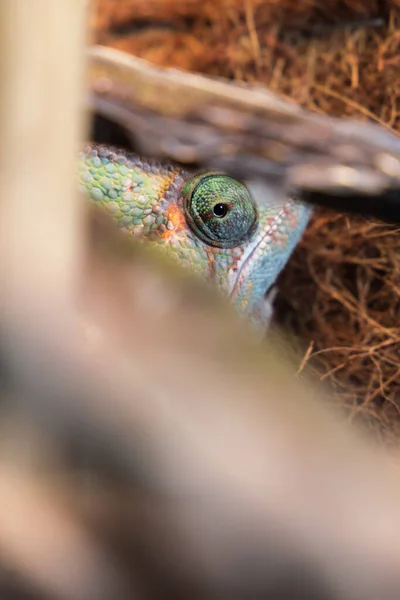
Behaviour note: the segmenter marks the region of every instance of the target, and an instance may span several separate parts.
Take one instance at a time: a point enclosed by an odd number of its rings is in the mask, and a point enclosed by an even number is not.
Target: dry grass
[[[400,300],[399,258],[400,254],[400,230],[380,223],[321,212],[315,217],[281,282],[280,316],[305,341],[309,343],[311,365],[320,373],[321,378],[333,385],[338,399],[348,411],[350,420],[366,422],[376,431],[393,441],[398,436],[400,397],[400,330],[399,326]]]
[[[132,52],[153,62],[228,77],[262,82],[277,91],[289,95],[301,104],[318,111],[375,120],[387,127],[400,130],[400,1],[371,0],[227,0],[218,2],[202,0],[100,0],[93,21],[98,41]],[[317,211],[302,242],[281,279],[278,318],[296,332],[305,353],[305,361],[334,389],[338,402],[347,410],[350,419],[368,425],[387,442],[393,442],[399,436],[400,376],[400,230],[379,223]]]

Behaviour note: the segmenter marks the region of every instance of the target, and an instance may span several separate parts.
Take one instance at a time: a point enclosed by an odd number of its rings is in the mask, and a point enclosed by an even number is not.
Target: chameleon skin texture
[[[302,204],[292,201],[277,203],[272,196],[261,206],[256,206],[244,186],[235,180],[222,175],[210,179],[208,174],[199,175],[186,171],[175,165],[163,165],[155,161],[141,158],[134,154],[106,146],[90,145],[80,154],[79,169],[79,181],[81,187],[91,201],[102,207],[127,234],[155,243],[164,251],[171,253],[174,258],[200,276],[213,282],[223,294],[231,298],[239,313],[257,319],[265,293],[273,284],[288,260],[307,223],[311,210]],[[216,220],[211,212],[213,207],[224,217]],[[229,215],[224,215],[225,206],[233,208]],[[206,220],[212,218],[211,224]]]

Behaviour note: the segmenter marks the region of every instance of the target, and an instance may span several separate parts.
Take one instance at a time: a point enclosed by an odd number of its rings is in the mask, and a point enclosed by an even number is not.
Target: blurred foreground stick
[[[267,181],[287,188],[288,193],[302,194],[308,202],[325,205],[337,210],[360,213],[400,223],[400,139],[391,132],[380,126],[351,119],[337,119],[305,110],[259,85],[241,84],[154,66],[143,60],[114,49],[98,46],[89,49],[89,105],[92,110],[121,126],[129,135],[133,149],[139,153],[196,167],[219,169],[246,180]]]
[[[40,299],[47,313],[25,311],[25,315],[15,313],[2,325],[8,342],[3,344],[14,388],[24,400],[24,412],[45,425],[53,440],[75,440],[78,431],[107,461],[119,466],[122,482],[114,491],[111,514],[102,477],[102,463],[96,465],[100,479],[85,510],[82,488],[67,490],[79,524],[84,511],[87,529],[94,534],[106,524],[123,535],[135,576],[150,598],[165,598],[170,593],[199,598],[232,598],[273,597],[369,600],[398,598],[400,587],[400,516],[400,472],[385,456],[373,451],[341,422],[335,420],[308,384],[295,378],[289,366],[282,341],[272,335],[264,348],[213,293],[144,249],[128,244],[113,227],[91,214],[88,225],[86,251],[76,278],[74,302],[63,307],[62,318],[51,300],[55,293],[51,280],[46,289],[33,290],[33,298]],[[41,539],[42,524],[29,519],[29,528]],[[21,521],[20,504],[6,504],[9,512]],[[0,529],[0,539],[7,550],[7,530]],[[30,495],[22,497],[29,506]]]
[[[0,534],[1,565],[20,585],[30,583],[37,597],[88,600],[138,598],[308,598],[348,600],[398,599],[400,588],[400,473],[385,455],[372,450],[329,413],[311,386],[293,376],[283,343],[271,335],[264,348],[213,292],[153,252],[130,243],[103,217],[84,210],[85,204],[75,192],[75,154],[78,143],[84,20],[81,0],[2,0],[0,50],[3,91],[0,100],[0,278],[1,367],[8,383],[3,406],[27,427],[7,427],[2,414],[0,442]],[[82,439],[96,472],[88,468],[83,487],[76,471],[67,471],[65,447]],[[39,440],[29,432],[39,427]],[[44,15],[33,29],[34,16]]]

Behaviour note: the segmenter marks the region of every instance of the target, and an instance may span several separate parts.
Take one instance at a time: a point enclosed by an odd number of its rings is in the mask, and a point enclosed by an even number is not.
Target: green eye
[[[186,183],[183,189],[184,212],[189,226],[204,241],[211,245],[225,248],[237,246],[252,234],[257,224],[257,210],[255,204],[245,186],[235,179],[223,174],[215,173],[206,173],[191,178]]]

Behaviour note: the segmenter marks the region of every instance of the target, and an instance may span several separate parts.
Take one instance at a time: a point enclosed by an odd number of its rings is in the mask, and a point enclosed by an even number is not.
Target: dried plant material
[[[395,442],[399,437],[400,381],[399,357],[400,347],[400,229],[360,218],[341,217],[320,211],[314,217],[301,246],[297,249],[289,271],[283,275],[279,286],[282,292],[280,310],[285,323],[295,330],[303,340],[313,340],[314,349],[308,356],[308,361],[326,382],[330,383],[336,391],[338,402],[344,405],[352,422],[359,423],[361,416],[375,431],[378,427],[388,440]]]
[[[181,19],[193,19],[197,21],[209,21],[219,24],[224,20],[237,24],[241,18],[253,20],[251,14],[256,11],[254,20],[255,28],[261,24],[276,22],[281,19],[287,25],[304,25],[304,23],[339,21],[344,18],[368,19],[382,15],[382,3],[378,0],[370,0],[367,5],[363,0],[327,0],[322,3],[318,0],[303,0],[299,2],[292,0],[136,0],[99,0],[93,4],[92,15],[92,27],[100,34],[106,34],[118,27],[125,28],[130,25],[147,20],[151,23],[170,22],[175,22]],[[392,0],[387,4],[394,7],[399,5],[398,0]]]

